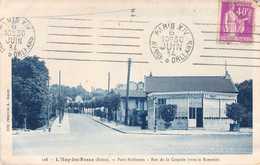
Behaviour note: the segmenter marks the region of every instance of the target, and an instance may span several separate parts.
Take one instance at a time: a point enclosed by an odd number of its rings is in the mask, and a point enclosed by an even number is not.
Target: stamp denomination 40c
[[[154,57],[162,63],[181,63],[185,61],[191,54],[193,50],[194,46],[194,40],[193,35],[189,28],[185,25],[182,23],[169,22],[165,23],[161,23],[155,27],[155,28],[151,34],[149,43],[150,47],[150,49]]]
[[[254,15],[255,9],[252,4],[252,1],[244,1],[230,0],[232,1],[221,0],[220,3],[220,16],[218,39],[219,43],[240,43],[249,44],[253,43],[254,23]]]
[[[0,19],[0,54],[6,54],[10,57],[23,57],[27,55],[30,52],[34,45],[35,41],[35,32],[33,27],[29,20],[25,18],[21,17],[12,17],[8,18],[4,18]]]

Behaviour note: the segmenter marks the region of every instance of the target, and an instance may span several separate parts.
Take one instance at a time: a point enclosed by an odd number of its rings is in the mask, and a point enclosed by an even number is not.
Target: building
[[[131,126],[132,121],[135,120],[139,120],[137,119],[133,119],[133,118],[131,114],[132,113],[134,109],[140,112],[140,111],[144,111],[147,110],[147,103],[146,94],[144,91],[144,83],[142,82],[136,83],[132,81],[131,81],[129,85],[129,102],[128,100],[129,113],[128,124],[129,122]],[[115,92],[120,94],[121,96],[121,105],[119,110],[117,114],[117,119],[120,123],[124,123],[125,119],[126,98],[126,85],[119,84],[115,90]]]
[[[82,98],[82,96],[78,95],[75,97],[75,101],[73,102],[78,103],[83,103],[84,102]]]
[[[153,129],[164,130],[165,128],[164,123],[157,108],[162,104],[177,104],[177,110],[175,118],[171,126],[167,129],[179,129],[183,130],[193,128],[218,129],[229,130],[229,124],[233,122],[232,120],[227,118],[225,111],[226,111],[226,104],[230,104],[237,101],[238,90],[236,88],[228,72],[227,71],[225,76],[197,76],[165,77],[149,76],[145,77],[145,92],[147,93],[148,107],[148,129]]]
[[[68,104],[73,102],[73,99],[70,97],[66,97],[66,103]]]

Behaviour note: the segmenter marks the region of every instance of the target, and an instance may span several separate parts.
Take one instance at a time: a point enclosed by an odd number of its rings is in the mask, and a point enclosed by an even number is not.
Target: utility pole
[[[128,125],[128,109],[129,95],[129,90],[130,76],[131,61],[131,58],[129,58],[128,61],[128,65],[127,80],[126,95],[126,99],[125,114],[125,125]]]
[[[110,91],[110,72],[108,72],[108,94]]]

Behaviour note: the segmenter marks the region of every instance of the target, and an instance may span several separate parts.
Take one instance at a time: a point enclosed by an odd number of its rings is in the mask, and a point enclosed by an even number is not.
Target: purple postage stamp
[[[229,1],[231,0],[224,1],[226,0],[220,0],[220,15],[219,30],[218,37],[219,43],[238,43],[249,44],[253,43],[254,23],[254,14],[255,10],[253,6],[251,1],[239,1],[235,0]]]

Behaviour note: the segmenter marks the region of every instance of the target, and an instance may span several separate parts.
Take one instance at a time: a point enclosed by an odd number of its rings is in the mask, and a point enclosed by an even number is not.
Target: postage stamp
[[[25,56],[30,52],[34,45],[35,41],[35,33],[34,28],[28,19],[21,17],[9,17],[0,19],[0,53],[2,54],[6,54],[10,57],[20,57],[20,58]]]
[[[193,50],[194,44],[194,40],[193,35],[191,31],[185,24],[181,23],[167,22],[169,23],[161,23],[155,27],[155,28],[151,34],[149,43],[150,47],[150,49],[154,57],[162,63],[183,63],[191,54]]]
[[[253,43],[254,23],[254,15],[255,9],[252,5],[252,2],[246,1],[236,1],[232,0],[234,1],[220,1],[220,16],[218,39],[219,43],[229,43],[227,44],[234,43],[238,43],[249,44]]]

